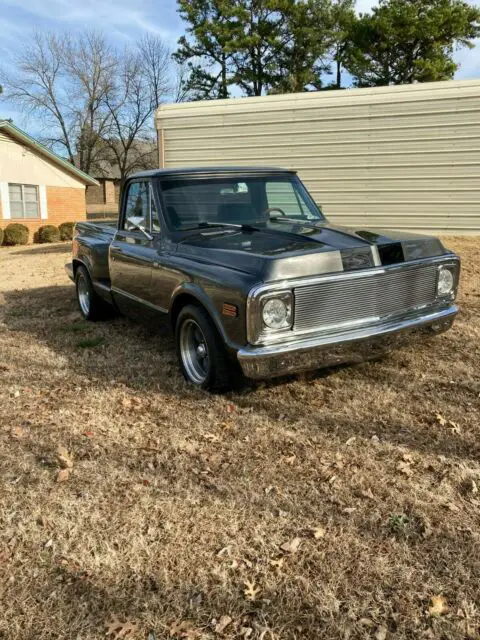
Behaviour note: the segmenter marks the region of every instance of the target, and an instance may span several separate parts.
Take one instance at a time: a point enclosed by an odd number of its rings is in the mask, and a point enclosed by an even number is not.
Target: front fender
[[[169,312],[173,326],[177,314],[177,310],[183,306],[183,302],[188,303],[188,299],[193,299],[206,309],[228,350],[233,353],[237,352],[239,348],[243,345],[234,340],[227,330],[220,311],[210,296],[204,290],[200,285],[194,282],[185,282],[176,287],[172,295],[170,303]]]

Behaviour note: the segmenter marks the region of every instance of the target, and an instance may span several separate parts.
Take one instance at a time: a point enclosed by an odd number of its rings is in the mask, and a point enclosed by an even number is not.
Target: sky
[[[146,32],[162,36],[171,49],[175,49],[177,40],[184,31],[184,26],[176,11],[176,0],[0,0],[0,59],[3,64],[7,64],[14,54],[20,50],[32,29],[58,32],[67,31],[74,32],[89,28],[102,29],[107,33],[114,45],[121,46],[133,41]],[[463,49],[456,54],[456,59],[462,65],[456,77],[460,79],[480,77],[480,40],[474,50]],[[12,117],[18,125],[29,130],[29,122],[12,105],[0,103],[0,117]],[[357,0],[357,11],[367,11],[376,4],[376,0]],[[480,7],[480,0],[472,2]]]

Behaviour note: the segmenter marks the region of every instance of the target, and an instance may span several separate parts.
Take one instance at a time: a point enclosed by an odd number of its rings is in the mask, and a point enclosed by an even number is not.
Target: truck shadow
[[[32,366],[39,366],[45,371],[56,368],[56,356],[60,357],[67,375],[93,380],[103,385],[119,382],[135,392],[161,393],[164,398],[183,398],[195,402],[204,402],[209,395],[186,384],[178,368],[173,337],[167,322],[154,328],[118,316],[106,322],[88,323],[83,320],[77,307],[73,285],[61,285],[4,293],[3,323],[10,332],[18,332],[24,347],[18,354],[19,366],[29,366],[29,356],[33,359]],[[311,410],[327,386],[333,394],[346,365],[305,375],[280,378],[258,384],[251,383],[229,394],[228,401],[234,401],[241,410],[254,411],[259,418],[294,424],[303,419],[317,423],[319,430],[346,441],[353,436],[369,439],[375,434],[397,446],[404,446],[434,454],[477,459],[480,452],[479,445],[466,436],[452,438],[449,431],[432,433],[429,416],[421,420],[422,424],[413,424],[408,413],[400,414],[396,423],[390,423],[390,417],[375,409],[375,398],[364,399],[371,408],[368,421],[359,419],[354,409],[350,417],[341,410],[325,414],[318,422]],[[350,397],[349,403],[361,402],[361,388],[369,383],[382,392],[386,382],[392,389],[398,384],[402,355],[398,354],[395,360],[350,367],[358,388],[358,397]],[[463,393],[474,398],[478,392],[472,387],[463,389]],[[39,346],[47,347],[54,357],[49,360],[48,353],[38,351]],[[424,405],[428,405],[427,390]]]

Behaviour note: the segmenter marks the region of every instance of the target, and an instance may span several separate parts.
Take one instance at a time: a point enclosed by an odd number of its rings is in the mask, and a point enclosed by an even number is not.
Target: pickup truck
[[[294,171],[276,168],[223,167],[158,170],[138,173],[127,178],[122,191],[118,223],[77,222],[73,243],[73,257],[65,269],[75,283],[80,311],[88,321],[107,317],[112,308],[133,318],[157,322],[167,318],[174,333],[180,368],[188,381],[206,390],[224,390],[244,377],[260,379],[377,357],[392,348],[450,328],[457,312],[455,302],[460,270],[459,258],[435,238],[402,232],[343,228],[331,226]]]

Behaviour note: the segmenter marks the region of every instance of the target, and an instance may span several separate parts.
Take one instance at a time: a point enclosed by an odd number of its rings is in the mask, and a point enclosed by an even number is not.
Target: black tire
[[[76,271],[75,280],[77,296],[77,300],[81,314],[87,320],[92,321],[96,321],[104,319],[108,317],[112,314],[112,309],[94,290],[90,276],[85,266],[79,266]]]
[[[228,390],[242,382],[243,378],[239,367],[228,355],[218,332],[207,312],[201,307],[193,305],[186,305],[179,313],[176,321],[175,332],[175,339],[178,359],[181,370],[187,381],[204,390],[220,392]],[[202,337],[198,342],[197,349],[189,346],[189,334],[193,335],[192,339]],[[198,356],[198,351],[202,346],[206,346],[206,356]],[[198,361],[198,367],[194,363]]]

